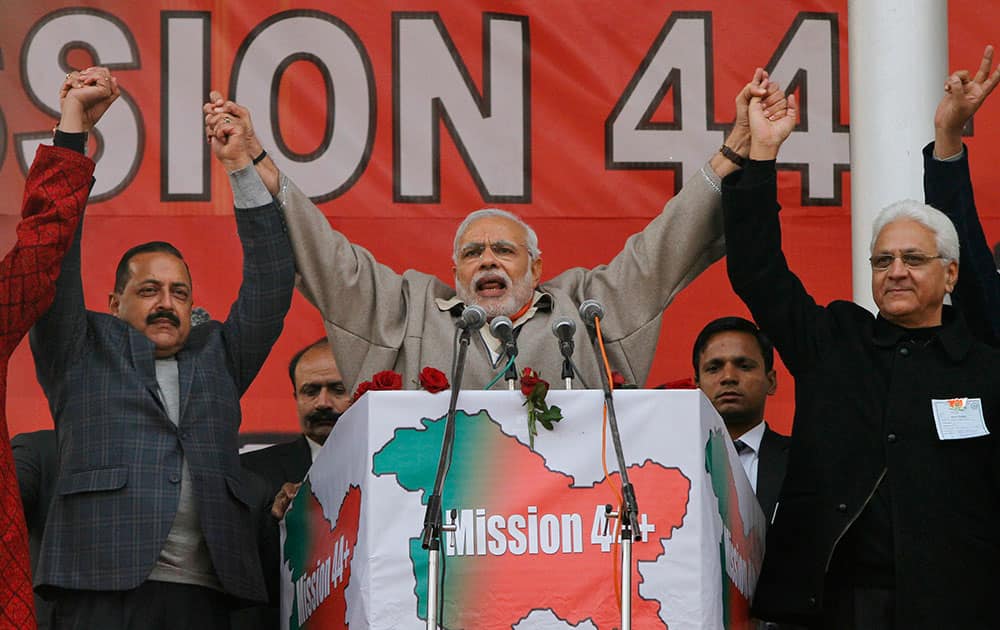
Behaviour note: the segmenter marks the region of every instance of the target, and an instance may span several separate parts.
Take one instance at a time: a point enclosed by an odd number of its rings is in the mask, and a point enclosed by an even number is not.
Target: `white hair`
[[[934,234],[938,251],[937,254],[945,264],[949,261],[959,262],[959,241],[956,229],[950,219],[939,210],[929,205],[910,199],[906,199],[892,204],[881,210],[873,222],[870,246],[870,254],[874,254],[874,246],[879,235],[884,228],[891,223],[901,220],[912,220],[922,225]]]
[[[516,215],[508,211],[496,208],[486,208],[469,213],[458,227],[455,234],[453,246],[453,260],[458,263],[458,252],[461,238],[472,223],[477,220],[490,217],[501,217],[512,221],[524,228],[526,235],[526,246],[530,260],[534,261],[540,257],[541,253],[538,244],[538,238],[533,228]]]

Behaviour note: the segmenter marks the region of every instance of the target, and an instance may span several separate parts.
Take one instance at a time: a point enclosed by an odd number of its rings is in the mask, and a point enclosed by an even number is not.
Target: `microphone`
[[[603,307],[600,302],[594,299],[587,299],[579,306],[579,314],[588,328],[594,327],[594,322],[595,318],[603,318],[605,313]]]
[[[558,338],[560,350],[562,354],[566,359],[570,359],[574,351],[574,343],[573,339],[576,329],[576,325],[574,321],[566,316],[554,322],[552,329],[553,334]]]
[[[486,313],[484,309],[477,305],[470,305],[465,307],[460,317],[456,322],[456,326],[461,329],[467,331],[477,330],[485,324],[486,320]]]
[[[193,327],[207,323],[211,320],[211,316],[205,308],[201,307],[196,307],[192,309],[191,316],[191,327]]]
[[[515,340],[513,334],[513,323],[509,317],[501,315],[493,318],[490,324],[490,330],[494,337],[500,340],[503,344],[505,352],[509,358],[516,357],[518,352]]]

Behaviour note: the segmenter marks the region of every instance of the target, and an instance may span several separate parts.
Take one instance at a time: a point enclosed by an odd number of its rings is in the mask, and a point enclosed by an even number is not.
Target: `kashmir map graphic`
[[[718,501],[718,510],[723,522],[727,524],[723,537],[719,544],[720,559],[723,570],[723,627],[732,630],[748,630],[753,627],[750,621],[750,594],[757,581],[757,570],[762,560],[764,548],[756,542],[762,539],[761,533],[752,528],[747,532],[740,510],[735,480],[727,453],[726,441],[730,440],[730,436],[720,429],[711,431],[705,447],[705,466],[710,478],[714,494]]]
[[[289,623],[290,628],[309,627],[314,628],[346,628],[346,615],[347,605],[345,593],[351,574],[350,565],[357,542],[361,507],[361,492],[359,487],[352,485],[336,513],[335,527],[325,515],[323,507],[317,499],[307,478],[300,487],[298,495],[305,497],[306,501],[295,501],[285,517],[287,530],[299,532],[298,536],[287,536],[283,548],[283,556],[290,567],[295,595],[293,599]]]
[[[484,410],[474,415],[458,413],[453,461],[443,494],[444,512],[456,510],[461,527],[444,546],[445,575],[442,624],[450,628],[512,627],[534,609],[547,609],[572,626],[588,620],[600,629],[609,629],[621,623],[614,592],[614,569],[620,562],[611,538],[618,532],[615,524],[603,518],[603,506],[618,500],[606,480],[589,487],[574,487],[571,475],[548,468],[543,457],[507,434]],[[678,470],[647,462],[629,469],[630,478],[642,500],[639,508],[645,511],[646,540],[633,545],[634,559],[651,562],[664,552],[661,542],[684,523],[691,482]],[[399,484],[408,491],[421,493],[421,503],[426,504],[433,482],[445,421],[424,419],[424,429],[402,429],[373,459],[375,475],[395,475]],[[426,619],[426,555],[416,531],[409,550],[417,587],[419,617]],[[634,605],[635,618],[657,622],[636,627],[666,627],[658,620],[659,601],[638,599]],[[633,571],[633,583],[641,582],[642,576]]]
[[[443,493],[445,522],[456,525],[457,531],[446,533],[441,556],[444,572],[439,620],[442,628],[524,628],[541,617],[572,627],[612,630],[621,624],[615,588],[620,561],[616,521],[605,516],[605,505],[617,503],[618,476],[588,485],[574,485],[574,476],[548,467],[545,458],[508,434],[484,410],[474,415],[458,412],[453,460]],[[287,517],[288,530],[320,535],[312,546],[286,539],[284,551],[294,586],[289,628],[347,628],[345,590],[357,541],[362,496],[359,487],[352,484],[338,509],[324,509],[306,481]],[[638,595],[644,566],[661,559],[674,532],[685,524],[692,483],[680,470],[648,460],[627,470],[639,498],[641,539],[633,545],[633,628],[668,628],[661,614],[662,601]],[[756,552],[752,533],[744,535],[736,491],[721,432],[714,431],[705,446],[706,467],[723,521],[732,525],[718,545],[723,577],[724,628],[743,628],[748,608],[744,582],[753,570],[748,559]],[[421,428],[398,429],[371,461],[374,476],[391,476],[425,506],[433,485],[445,424],[443,418],[421,420]],[[414,616],[426,620],[427,552],[421,548],[420,523],[415,524],[408,548],[415,586]],[[727,573],[737,572],[739,585]]]

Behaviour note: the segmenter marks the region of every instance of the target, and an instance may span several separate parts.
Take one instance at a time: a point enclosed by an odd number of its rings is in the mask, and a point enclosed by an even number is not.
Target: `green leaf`
[[[561,410],[556,406],[547,409],[540,414],[539,413],[538,420],[548,430],[553,430],[553,423],[558,422],[562,419]]]

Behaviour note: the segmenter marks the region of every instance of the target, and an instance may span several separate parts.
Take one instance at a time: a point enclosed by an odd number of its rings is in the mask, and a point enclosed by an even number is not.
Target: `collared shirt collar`
[[[311,461],[315,462],[319,452],[323,445],[316,442],[309,437],[304,435],[305,438],[310,450]]]
[[[942,315],[942,325],[935,336],[948,357],[953,361],[959,361],[964,358],[970,349],[972,340],[964,320],[959,311],[950,306],[944,305]],[[892,323],[878,315],[875,322],[872,338],[874,345],[885,348],[892,347],[910,337],[913,329],[909,329]]]
[[[530,308],[516,320],[512,322],[515,330],[529,320],[539,311],[551,311],[553,304],[553,296],[536,288],[533,295]],[[487,325],[480,329],[480,334],[490,353],[494,364],[498,362],[502,352],[502,343],[490,333]],[[465,303],[456,296],[450,299],[436,298],[435,303],[440,310],[451,312],[454,317],[460,315]]]
[[[528,320],[537,310],[551,310],[553,299],[552,295],[536,288],[532,298],[532,305],[525,314],[512,323],[516,326],[520,323]],[[461,313],[460,307],[464,307],[464,303],[457,295],[449,299],[439,298],[435,298],[435,303],[440,311],[452,311],[457,315]]]
[[[759,453],[761,442],[766,429],[766,423],[762,421],[736,439],[741,441],[753,450],[754,453]]]

